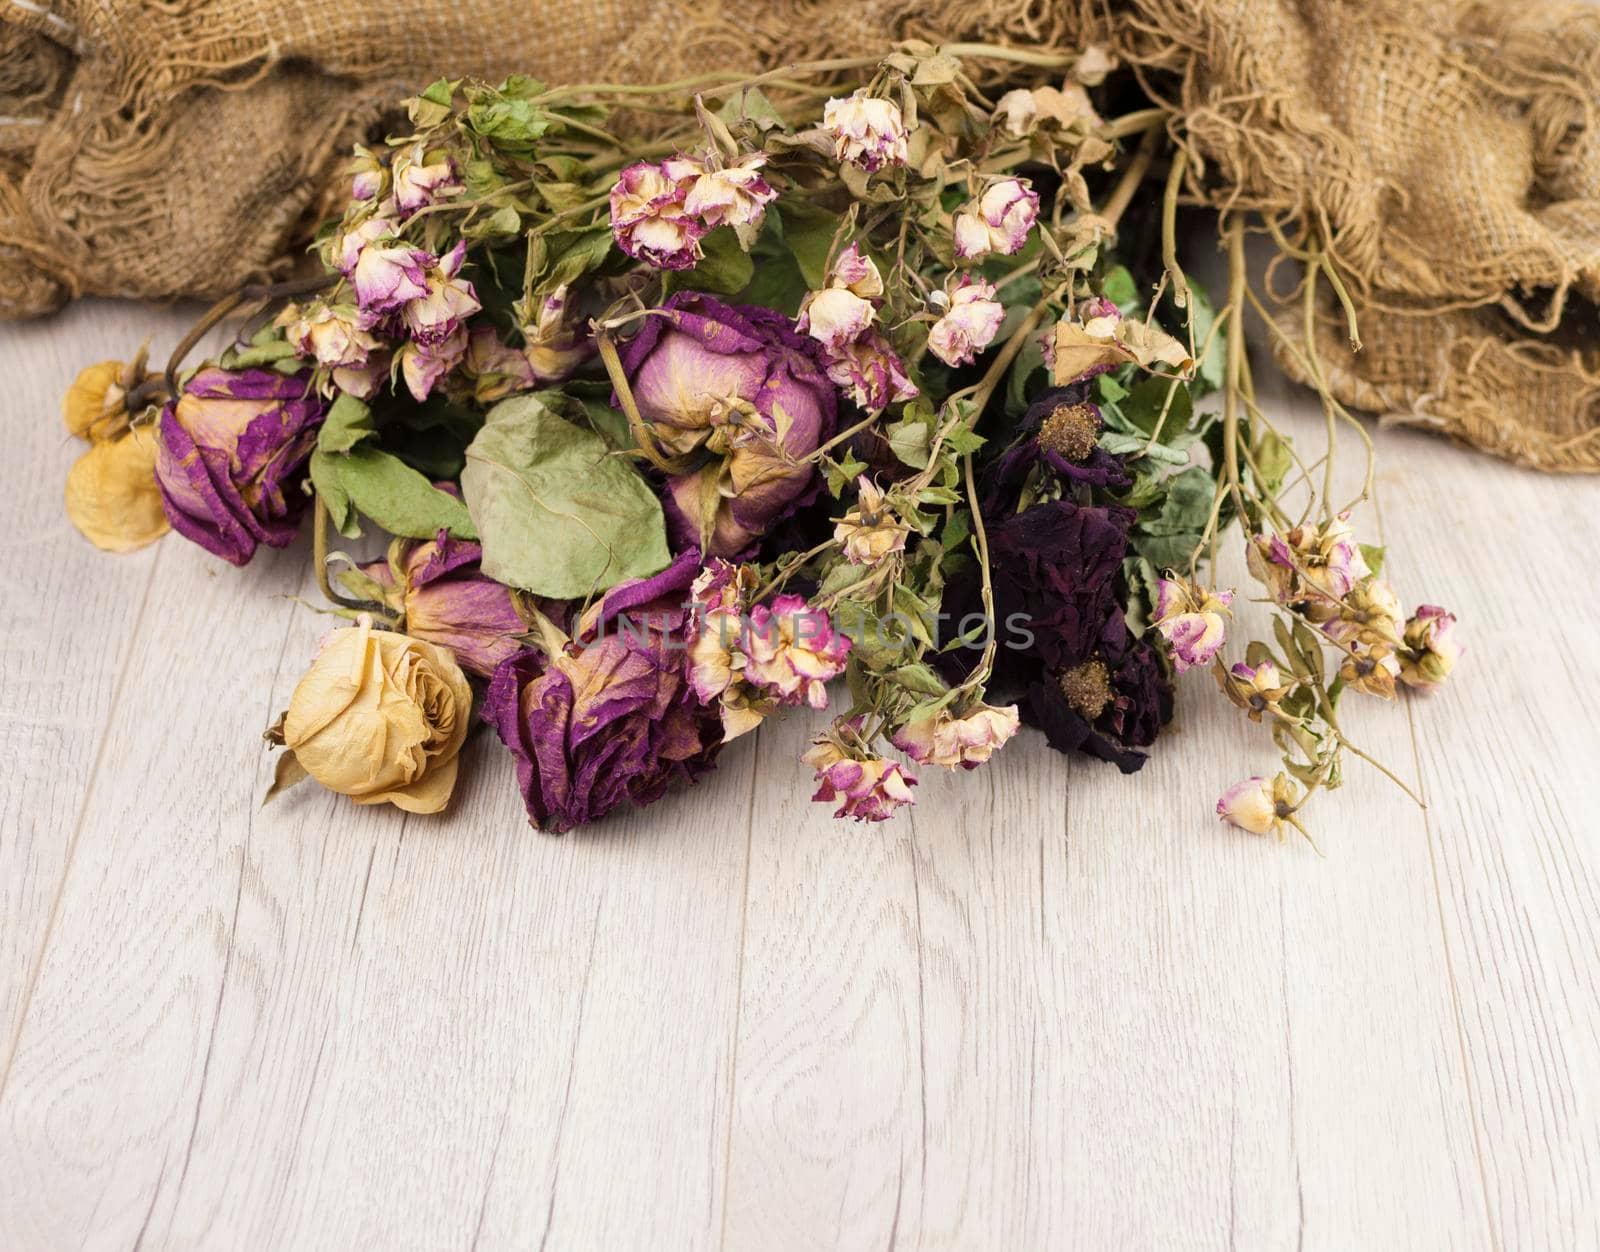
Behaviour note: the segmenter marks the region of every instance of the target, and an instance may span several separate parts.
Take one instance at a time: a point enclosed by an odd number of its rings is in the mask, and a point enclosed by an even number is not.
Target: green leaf
[[[1259,485],[1268,493],[1275,493],[1283,484],[1292,466],[1292,454],[1287,442],[1270,429],[1263,429],[1251,453],[1263,481]]]
[[[479,135],[506,149],[529,148],[550,126],[550,116],[530,100],[506,97],[476,102],[467,110],[467,125]]]
[[[671,290],[689,289],[728,295],[741,291],[751,280],[754,274],[754,261],[740,246],[737,235],[731,227],[721,227],[708,233],[702,241],[703,256],[692,270],[669,272],[668,285]]]
[[[607,223],[598,223],[593,226],[575,231],[557,231],[537,238],[543,253],[543,263],[537,267],[540,276],[531,294],[540,295],[564,284],[570,284],[604,264],[612,252],[613,238]]]
[[[485,425],[468,448],[462,483],[468,509],[478,529],[484,549],[482,568],[487,575],[511,586],[556,599],[579,599],[629,579],[657,573],[670,562],[661,505],[629,461],[610,453],[602,437],[559,416],[553,406],[562,402],[557,393],[540,393],[506,399],[490,409]]]
[[[885,428],[884,432],[892,450],[901,462],[913,468],[925,469],[929,462],[931,437],[931,428],[925,417],[909,409],[902,418]]]
[[[366,403],[347,393],[340,393],[330,407],[319,433],[317,447],[324,453],[347,453],[362,442],[376,436],[370,408]]]
[[[784,127],[783,118],[767,97],[757,88],[749,87],[735,95],[731,95],[718,112],[716,116],[731,127],[745,120],[752,122],[762,131]]]
[[[1197,535],[1203,532],[1209,517],[1216,488],[1215,481],[1208,472],[1196,465],[1166,479],[1166,497],[1158,517],[1142,519],[1140,528],[1151,535]]]
[[[1359,548],[1374,577],[1380,576],[1385,562],[1386,550],[1384,546],[1375,545],[1359,544]]]
[[[948,685],[925,663],[920,662],[897,667],[890,676],[892,680],[902,687],[916,694],[932,696],[942,695],[949,690]]]
[[[1121,405],[1122,415],[1147,436],[1155,432],[1164,407],[1168,406],[1168,393],[1171,392],[1171,402],[1161,429],[1163,439],[1168,441],[1188,427],[1192,414],[1192,401],[1187,387],[1179,380],[1152,376],[1144,379],[1132,388]]]
[[[839,222],[839,216],[810,201],[796,197],[783,197],[775,204],[782,226],[784,240],[793,254],[809,289],[821,289],[826,283],[828,257]]]
[[[1101,294],[1117,305],[1125,312],[1139,303],[1139,294],[1138,287],[1131,273],[1125,266],[1117,265],[1106,272],[1101,285]]]
[[[430,539],[442,528],[457,538],[476,539],[477,534],[466,507],[454,497],[434,487],[428,478],[392,455],[370,446],[361,446],[346,454],[313,452],[311,471],[314,485],[326,501],[339,532],[354,538],[352,511],[366,517],[390,534],[419,539]]]

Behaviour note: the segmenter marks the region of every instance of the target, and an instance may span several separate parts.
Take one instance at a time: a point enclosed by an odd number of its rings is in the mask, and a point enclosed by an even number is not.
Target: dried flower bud
[[[1292,689],[1283,680],[1276,666],[1268,660],[1255,667],[1239,662],[1228,669],[1218,659],[1213,669],[1219,686],[1225,696],[1238,707],[1245,710],[1251,721],[1260,723],[1265,713],[1275,711],[1278,703]]]
[[[909,526],[903,522],[887,507],[883,494],[865,474],[858,478],[858,495],[856,505],[836,522],[833,539],[839,544],[848,563],[858,565],[875,565],[890,556],[904,551]]]
[[[402,216],[408,216],[425,207],[461,193],[464,189],[453,161],[446,153],[426,152],[420,141],[397,153],[393,163],[394,200]]]
[[[849,637],[835,629],[827,613],[811,608],[802,596],[778,595],[769,605],[757,605],[750,613],[742,645],[746,658],[743,672],[747,680],[771,693],[783,704],[794,705],[802,702],[817,710],[827,707],[826,683],[843,673],[852,644]]]
[[[958,718],[945,709],[924,714],[901,727],[891,738],[891,742],[918,763],[935,765],[950,769],[973,769],[987,760],[1017,733],[1021,724],[1016,704],[1000,708],[979,704]]]
[[[1235,593],[1231,590],[1219,591],[1200,587],[1188,579],[1170,577],[1159,580],[1154,622],[1156,629],[1168,643],[1177,671],[1181,673],[1193,667],[1208,664],[1224,642],[1226,632],[1223,617],[1228,613]]]
[[[393,632],[375,630],[367,617],[354,627],[333,631],[296,688],[283,724],[283,741],[309,775],[329,789],[348,796],[360,804],[390,803],[408,812],[431,813],[444,809],[456,782],[459,752],[468,732],[472,698],[467,679],[446,649]]]
[[[764,153],[754,152],[718,169],[701,171],[683,199],[686,212],[700,217],[708,227],[727,226],[757,228],[764,219],[766,207],[779,195],[759,173],[768,160]]]
[[[842,287],[830,287],[807,295],[801,306],[796,323],[797,330],[811,336],[832,353],[842,353],[868,330],[876,316],[876,310],[871,302]]]
[[[347,170],[352,175],[351,196],[352,201],[364,202],[376,200],[383,194],[388,177],[388,169],[371,151],[362,146],[356,146],[356,156]]]
[[[1337,616],[1322,624],[1322,629],[1329,638],[1341,644],[1356,642],[1369,643],[1386,643],[1398,647],[1401,641],[1401,628],[1402,607],[1390,584],[1369,576],[1351,590],[1337,609]]]
[[[1272,833],[1282,840],[1284,824],[1292,822],[1296,801],[1295,787],[1286,774],[1280,772],[1270,782],[1261,776],[1255,776],[1237,783],[1224,792],[1217,802],[1216,813],[1221,819],[1238,828],[1256,834]]]
[[[888,166],[904,165],[908,159],[907,132],[901,110],[894,102],[859,92],[850,97],[829,99],[824,107],[823,127],[833,137],[835,160],[852,164],[870,173]]]
[[[993,341],[1004,319],[1004,308],[998,300],[995,286],[984,279],[964,274],[948,296],[948,309],[931,328],[928,337],[928,350],[951,367],[969,364]]]
[[[291,303],[276,319],[299,356],[331,369],[360,369],[368,364],[371,354],[382,350],[386,345],[370,331],[378,320],[376,316],[348,304],[332,305],[317,300],[305,309]]]
[[[69,472],[64,490],[67,516],[85,537],[104,551],[128,552],[145,546],[166,533],[169,527],[155,473],[158,444],[151,429],[136,427],[117,439],[97,441],[78,459]]]
[[[891,404],[916,397],[920,392],[910,378],[903,363],[885,338],[875,330],[870,330],[838,353],[829,354],[826,369],[828,378],[859,407],[869,412],[879,411]]]
[[[428,271],[436,263],[431,254],[400,239],[398,225],[389,218],[379,215],[367,219],[337,238],[334,256],[335,267],[352,283],[360,309],[376,314],[389,313],[408,301],[428,296]]]
[[[1427,689],[1439,686],[1449,675],[1465,649],[1455,637],[1456,617],[1439,606],[1422,605],[1405,625],[1402,658],[1401,680],[1408,686],[1417,689]]]
[[[424,276],[425,290],[423,294],[407,301],[401,311],[401,320],[413,342],[425,345],[437,345],[456,335],[466,320],[482,308],[472,283],[459,277],[466,253],[465,240],[458,240],[452,249],[427,268]]]
[[[871,753],[848,754],[833,736],[824,735],[818,738],[801,759],[814,770],[819,787],[812,800],[825,803],[840,802],[834,817],[873,822],[886,820],[901,806],[915,803],[910,790],[917,780],[899,765]]]
[[[956,216],[954,226],[954,250],[959,261],[975,261],[991,254],[1013,255],[1022,249],[1038,218],[1039,197],[1024,179],[1006,178],[991,183],[981,194]]]
[[[462,326],[458,326],[446,338],[437,341],[414,340],[403,347],[399,357],[401,374],[410,393],[419,402],[426,400],[440,381],[462,362],[466,354],[469,341],[468,331]]]
[[[69,432],[77,437],[95,442],[112,436],[125,425],[128,417],[124,403],[130,368],[121,361],[105,361],[82,369],[69,388],[63,400],[63,419]]]
[[[1400,664],[1391,645],[1380,643],[1367,647],[1357,644],[1340,665],[1339,676],[1348,687],[1385,699],[1394,699],[1395,685],[1401,671]]]

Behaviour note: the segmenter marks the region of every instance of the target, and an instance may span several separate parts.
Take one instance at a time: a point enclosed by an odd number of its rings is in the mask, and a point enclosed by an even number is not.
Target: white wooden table
[[[96,303],[37,326],[0,326],[0,535],[0,1250],[155,1249],[1407,1248],[1593,1249],[1600,1245],[1600,628],[1600,481],[1544,478],[1408,431],[1381,434],[1380,524],[1401,595],[1454,608],[1470,649],[1454,687],[1432,698],[1351,715],[1368,749],[1422,783],[1426,814],[1364,767],[1312,813],[1328,858],[1224,829],[1210,808],[1227,782],[1273,766],[1266,737],[1205,690],[1184,692],[1179,719],[1138,778],[1053,754],[1031,733],[979,774],[954,780],[925,771],[914,815],[879,828],[838,825],[808,801],[804,718],[766,727],[734,746],[705,786],[566,839],[527,828],[508,759],[491,735],[475,738],[451,812],[433,820],[352,806],[311,786],[261,810],[270,764],[258,735],[284,704],[322,630],[304,546],[237,571],[174,537],[123,559],[92,551],[61,514],[62,479],[79,446],[58,425],[59,396],[81,363],[125,355],[151,330],[159,360],[185,323],[180,314]],[[1274,405],[1311,442],[1321,422],[1281,386]]]

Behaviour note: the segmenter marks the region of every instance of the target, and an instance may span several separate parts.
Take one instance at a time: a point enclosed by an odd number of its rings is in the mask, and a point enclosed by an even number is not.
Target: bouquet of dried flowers
[[[1057,747],[1136,772],[1174,711],[1175,677],[1208,667],[1225,697],[1271,731],[1284,767],[1229,788],[1216,811],[1238,828],[1283,834],[1315,791],[1338,787],[1349,743],[1337,718],[1345,692],[1388,698],[1443,682],[1460,651],[1450,613],[1424,604],[1408,617],[1350,522],[1354,506],[1331,500],[1335,427],[1362,428],[1330,398],[1323,484],[1256,404],[1241,332],[1247,306],[1260,305],[1245,275],[1243,218],[1224,221],[1231,282],[1219,308],[1178,267],[1174,223],[1186,155],[1166,147],[1167,113],[1146,106],[1119,113],[1106,55],[904,43],[885,54],[653,86],[438,81],[408,103],[406,132],[356,154],[347,208],[320,235],[312,274],[243,292],[210,311],[161,375],[112,362],[86,371],[67,399],[68,424],[92,444],[67,482],[69,512],[95,543],[127,550],[171,528],[234,565],[294,539],[309,512],[321,590],[347,624],[331,632],[268,738],[283,749],[274,791],[308,777],[357,801],[433,813],[450,801],[463,740],[481,719],[511,751],[531,821],[559,833],[704,776],[724,745],[788,706],[836,711],[803,759],[838,816],[877,822],[914,801],[915,768],[977,769],[1028,723]],[[1222,534],[1237,521],[1275,626],[1231,667],[1220,658],[1235,594],[1208,577]],[[1287,240],[1303,267],[1307,317],[1320,281],[1344,288],[1313,236]],[[215,361],[185,370],[184,357],[213,325],[243,313],[238,339]],[[990,98],[963,68],[973,57],[1010,66],[1015,87]]]

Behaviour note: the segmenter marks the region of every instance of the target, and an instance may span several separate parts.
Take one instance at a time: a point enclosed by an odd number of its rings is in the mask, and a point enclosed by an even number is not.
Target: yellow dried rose
[[[105,361],[82,369],[68,390],[63,401],[63,419],[68,430],[73,436],[97,442],[110,437],[126,418],[124,405],[128,366],[118,361]]]
[[[84,536],[102,550],[128,553],[147,545],[167,532],[169,527],[154,469],[158,446],[152,430],[135,428],[116,440],[96,442],[72,465],[65,484],[65,506],[69,518]]]
[[[324,786],[363,804],[390,803],[408,812],[431,813],[444,809],[456,783],[459,751],[468,733],[472,698],[468,681],[448,650],[402,634],[374,629],[370,618],[363,617],[356,626],[333,631],[294,692],[282,726],[282,740],[308,774]]]

